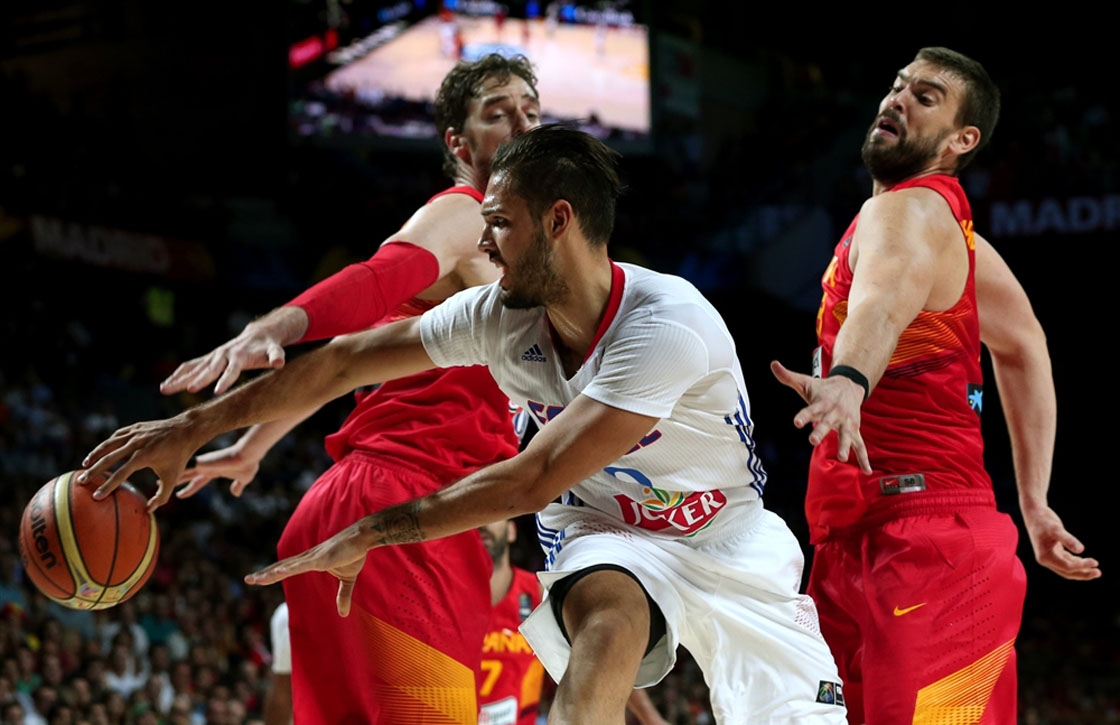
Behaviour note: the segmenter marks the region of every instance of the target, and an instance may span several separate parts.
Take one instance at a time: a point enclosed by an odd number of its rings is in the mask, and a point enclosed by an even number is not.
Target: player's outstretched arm
[[[1004,260],[988,241],[976,234],[976,288],[982,340],[989,352],[1012,447],[1013,463],[1021,510],[1036,559],[1043,566],[1068,579],[1085,580],[1098,578],[1101,573],[1096,559],[1082,556],[1085,546],[1066,530],[1057,514],[1050,508],[1047,497],[1051,474],[1056,432],[1056,397],[1050,357],[1045,334],[1025,291]]]
[[[837,459],[847,462],[852,449],[863,472],[872,472],[859,431],[863,399],[874,388],[885,371],[904,330],[930,301],[937,281],[951,259],[952,243],[959,245],[960,231],[939,195],[927,189],[908,189],[872,197],[862,206],[848,259],[853,275],[845,319],[834,343],[828,377],[815,379],[793,373],[776,363],[770,366],[778,380],[797,391],[807,404],[795,415],[795,427],[811,426],[809,441],[815,447],[834,431],[838,437]],[[835,374],[847,367],[849,378]]]
[[[431,540],[476,528],[491,522],[539,511],[565,491],[622,456],[656,425],[657,418],[630,413],[580,396],[539,431],[521,453],[508,460],[491,465],[434,494],[366,516],[319,545],[245,576],[246,583],[265,586],[308,571],[330,572],[339,579],[338,609],[341,616],[348,614],[353,586],[368,550],[382,546]]]
[[[371,259],[350,265],[305,291],[289,302],[250,322],[237,336],[203,355],[183,363],[159,386],[162,393],[169,395],[184,391],[199,392],[214,382],[216,395],[231,389],[243,371],[284,367],[286,346],[362,331],[374,325],[402,303],[439,283],[445,283],[444,295],[470,284],[493,281],[489,279],[473,279],[485,258],[476,248],[482,225],[478,202],[464,194],[447,194],[420,208],[397,233],[385,240]]]
[[[363,385],[377,383],[434,368],[420,340],[419,318],[411,318],[355,335],[343,336],[296,359],[282,369],[272,371],[224,395],[200,404],[168,419],[138,423],[120,429],[92,450],[81,465],[86,469],[79,477],[81,484],[106,478],[95,492],[95,498],[103,498],[140,469],[151,468],[159,478],[157,494],[149,500],[149,510],[154,510],[168,501],[173,487],[181,480],[189,458],[203,445],[222,433],[302,414]]]

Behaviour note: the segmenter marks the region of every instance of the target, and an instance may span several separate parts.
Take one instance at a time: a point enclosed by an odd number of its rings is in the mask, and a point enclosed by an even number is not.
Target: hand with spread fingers
[[[162,394],[168,395],[184,391],[196,393],[216,381],[214,392],[219,395],[230,389],[244,370],[283,368],[286,359],[284,345],[295,341],[306,327],[306,313],[295,307],[281,307],[264,317],[249,323],[240,334],[205,354],[180,364],[174,372],[160,384]]]
[[[196,432],[182,415],[164,420],[141,422],[119,429],[87,455],[82,463],[83,472],[78,476],[78,482],[83,485],[100,482],[93,495],[96,500],[104,498],[139,471],[149,468],[158,476],[158,491],[148,502],[148,511],[154,511],[169,500],[175,485],[180,481],[192,454],[200,447]]]
[[[1037,562],[1062,577],[1072,580],[1091,580],[1101,577],[1099,562],[1094,558],[1079,556],[1084,552],[1085,548],[1081,541],[1067,531],[1059,516],[1048,506],[1033,508],[1023,505],[1022,510],[1025,524]]]
[[[330,538],[300,554],[282,560],[246,576],[244,580],[247,584],[260,586],[273,584],[293,576],[309,572],[326,572],[340,580],[336,601],[339,616],[348,617],[354,588],[369,549],[368,537],[363,535],[364,518],[349,526]]]
[[[222,478],[231,480],[230,491],[236,497],[240,497],[248,486],[255,478],[259,470],[261,458],[243,444],[243,439],[230,446],[196,456],[194,465],[186,469],[180,477],[178,484],[186,484],[175,493],[178,498],[187,498],[199,492],[211,481],[217,478]]]
[[[796,391],[808,405],[800,410],[794,418],[794,425],[801,430],[807,425],[813,426],[808,440],[814,446],[819,445],[829,433],[835,432],[839,438],[837,457],[841,462],[848,462],[851,450],[855,452],[858,465],[864,473],[872,473],[866,447],[860,433],[860,410],[864,397],[864,392],[861,386],[844,377],[817,378],[787,369],[779,361],[771,361],[771,369],[778,381]]]

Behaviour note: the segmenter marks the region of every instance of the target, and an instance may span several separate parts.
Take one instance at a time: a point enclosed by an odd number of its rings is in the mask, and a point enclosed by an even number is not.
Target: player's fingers
[[[214,390],[215,394],[222,394],[232,387],[239,377],[242,371],[242,366],[235,362],[231,359],[225,367],[215,386]]]
[[[100,500],[106,498],[123,483],[128,480],[128,476],[144,467],[134,463],[135,455],[131,455],[120,467],[113,471],[108,470],[108,458],[103,459],[97,464],[78,476],[79,483],[95,482],[104,479],[92,495],[95,500]]]
[[[236,497],[241,497],[250,481],[250,480],[241,481],[239,478],[232,481],[230,489],[231,493]]]
[[[1096,559],[1089,557],[1082,557],[1068,550],[1064,543],[1056,543],[1049,551],[1050,562],[1068,570],[1089,569],[1097,567],[1098,563]]]
[[[185,389],[187,383],[195,374],[202,361],[199,357],[182,363],[160,384],[161,392],[170,393],[179,392]]]
[[[1059,539],[1062,546],[1067,550],[1077,554],[1081,554],[1085,548],[1081,541],[1064,529],[1059,533]]]
[[[779,382],[793,389],[807,402],[809,401],[808,389],[806,381],[807,376],[791,371],[783,366],[779,361],[775,360],[770,363],[771,370]]]
[[[836,429],[838,438],[837,459],[843,462],[849,461],[849,456],[852,446],[852,437],[846,426],[840,426]]]
[[[310,564],[313,560],[305,553],[275,563],[245,576],[244,581],[251,585],[269,585],[307,571],[320,570]]]
[[[106,458],[110,459],[110,464],[121,457],[121,449],[130,441],[123,428],[115,432],[107,439],[101,442],[83,458],[82,468],[90,468],[97,466],[104,471],[105,466],[101,465]],[[79,482],[84,481],[84,477],[79,476]]]
[[[1097,560],[1093,559],[1084,559],[1070,555],[1067,551],[1055,556],[1051,560],[1042,564],[1065,578],[1073,580],[1089,580],[1098,578],[1101,574]]]
[[[830,433],[834,430],[830,424],[823,420],[815,421],[813,428],[809,436],[810,445],[816,446],[820,444],[825,438]]]
[[[194,495],[204,488],[207,483],[212,479],[207,475],[196,475],[189,478],[187,485],[179,489],[176,493],[176,498],[185,499]]]
[[[181,484],[188,483],[200,475],[194,467],[187,468],[181,473],[177,484]]]
[[[338,612],[341,617],[346,617],[350,614],[352,596],[354,588],[354,580],[348,580],[340,579],[336,600]]]
[[[164,480],[177,480],[178,476],[165,478],[161,476],[158,481],[157,490],[156,494],[148,500],[147,510],[153,514],[158,508],[166,504],[170,498],[174,487],[165,484]]]
[[[217,451],[212,451],[195,456],[195,463],[191,470],[197,473],[204,473],[212,477],[220,477],[234,463],[233,456],[225,449]]]
[[[224,352],[217,350],[199,359],[190,372],[184,379],[184,387],[188,392],[197,393],[218,378],[225,366],[226,358]]]
[[[83,471],[77,475],[78,485],[87,485],[91,482],[110,478],[113,470],[121,461],[131,457],[131,449],[122,441],[115,442],[113,447],[109,447],[107,442],[100,445],[83,460]]]
[[[857,438],[853,445],[857,457],[857,461],[862,472],[869,475],[873,473],[866,446],[863,441],[861,436],[857,436]]]
[[[272,342],[268,347],[267,354],[269,367],[276,369],[282,368],[285,363],[285,352],[283,347]]]

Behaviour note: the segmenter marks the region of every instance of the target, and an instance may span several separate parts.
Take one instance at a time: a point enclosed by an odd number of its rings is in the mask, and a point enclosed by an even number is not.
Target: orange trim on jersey
[[[964,326],[965,314],[955,308],[944,312],[921,312],[901,334],[898,343],[887,367],[909,362],[922,357],[939,357],[949,353],[955,355],[963,349],[962,339],[965,332]]]

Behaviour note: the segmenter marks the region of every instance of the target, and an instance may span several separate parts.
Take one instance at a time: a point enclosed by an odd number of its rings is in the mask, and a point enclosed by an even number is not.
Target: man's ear
[[[444,140],[447,147],[454,156],[470,165],[470,150],[463,133],[456,132],[453,128],[449,127],[445,132],[444,136]]]
[[[950,139],[949,148],[959,156],[963,155],[973,150],[978,147],[981,139],[981,133],[978,127],[970,125],[965,126],[954,133]]]
[[[552,205],[546,214],[544,229],[554,236],[558,236],[568,229],[574,220],[574,210],[569,202],[563,199],[558,199]]]

